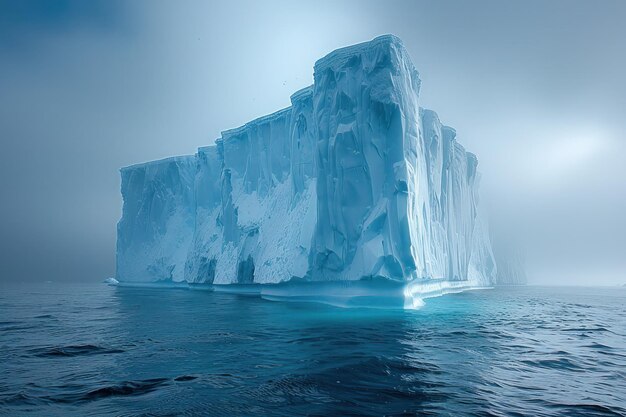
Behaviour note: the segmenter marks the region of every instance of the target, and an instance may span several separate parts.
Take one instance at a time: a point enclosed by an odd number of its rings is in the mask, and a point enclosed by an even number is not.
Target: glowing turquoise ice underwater
[[[626,415],[626,288],[570,288],[524,287],[465,292],[427,300],[420,310],[343,309],[314,303],[274,302],[251,296],[203,291],[120,288],[92,284],[15,286],[0,290],[0,414],[17,415],[29,411],[36,415],[303,415],[391,415],[421,413],[435,415]]]

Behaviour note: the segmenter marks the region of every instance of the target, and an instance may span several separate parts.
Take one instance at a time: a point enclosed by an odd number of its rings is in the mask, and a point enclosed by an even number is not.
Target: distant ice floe
[[[106,279],[105,278],[104,283],[105,283],[112,286],[120,284],[118,283],[120,282],[116,279],[112,277],[110,277]]]

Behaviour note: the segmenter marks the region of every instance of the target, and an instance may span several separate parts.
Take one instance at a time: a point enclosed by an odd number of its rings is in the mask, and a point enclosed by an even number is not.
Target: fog
[[[362,1],[268,2],[142,1],[0,1],[0,259],[3,281],[98,281],[114,274],[116,224],[121,214],[119,167],[134,163],[193,152],[197,147],[212,143],[222,131],[289,105],[289,94],[312,83],[313,63],[331,50],[390,32],[402,38],[422,78],[421,106],[436,110],[443,122],[456,128],[459,141],[478,156],[482,179],[481,198],[490,211],[507,225],[507,233],[525,248],[529,281],[536,284],[610,285],[626,283],[626,143],[626,57],[624,53],[626,6],[624,1],[545,1],[505,2],[495,1],[448,1],[374,2]]]

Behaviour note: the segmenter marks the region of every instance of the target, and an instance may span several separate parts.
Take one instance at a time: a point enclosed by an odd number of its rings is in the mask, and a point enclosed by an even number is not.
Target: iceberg
[[[314,84],[291,95],[291,106],[222,133],[213,145],[199,148],[194,155],[176,157],[122,168],[123,213],[118,228],[115,278],[122,283],[178,283],[239,291],[252,291],[274,300],[293,294],[306,298],[306,293],[333,294],[339,304],[349,304],[350,287],[358,297],[370,281],[385,294],[400,294],[414,304],[423,295],[494,285],[498,275],[487,227],[479,206],[477,158],[456,141],[456,130],[442,124],[435,112],[419,107],[420,77],[400,39],[386,34],[370,41],[333,51],[314,64]],[[365,303],[373,302],[369,292]]]

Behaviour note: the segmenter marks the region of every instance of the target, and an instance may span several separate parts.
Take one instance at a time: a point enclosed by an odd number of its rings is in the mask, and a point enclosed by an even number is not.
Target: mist
[[[399,1],[388,3],[361,1],[272,2],[234,1],[224,2],[0,1],[0,185],[4,194],[0,206],[0,260],[3,266],[2,281],[100,281],[114,274],[116,224],[121,214],[119,167],[173,155],[194,153],[197,147],[210,144],[225,130],[288,105],[291,93],[312,83],[313,63],[332,50],[390,32],[402,38],[422,78],[421,106],[437,110],[443,122],[456,128],[459,142],[478,156],[482,176],[481,198],[493,216],[508,224],[506,232],[524,247],[530,284],[611,285],[626,283],[626,163],[626,106],[625,3],[621,1],[530,1],[517,3],[494,1]]]

